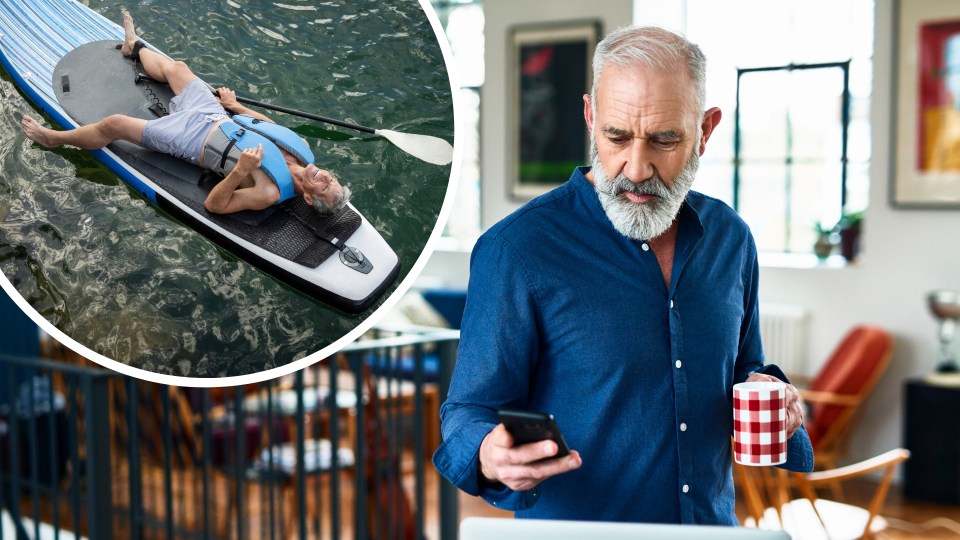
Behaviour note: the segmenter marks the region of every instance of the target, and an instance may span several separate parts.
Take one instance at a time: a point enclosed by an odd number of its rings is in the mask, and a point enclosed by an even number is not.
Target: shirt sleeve
[[[735,368],[734,384],[744,382],[753,372],[769,375],[789,384],[789,380],[778,366],[772,364],[764,365],[765,358],[763,352],[759,327],[758,289],[759,279],[759,268],[755,244],[751,234],[749,241],[747,263],[744,274],[744,315],[740,336],[740,346]],[[802,425],[787,442],[787,462],[776,467],[796,472],[812,472],[814,453],[806,428]]]
[[[484,437],[499,424],[496,412],[503,407],[527,409],[530,376],[539,354],[539,340],[536,290],[520,260],[501,238],[484,239],[478,242],[472,255],[467,300],[462,323],[458,357],[447,398],[440,411],[443,442],[433,456],[434,465],[445,478],[468,494],[481,497],[493,505],[506,510],[523,510],[532,507],[539,496],[540,486],[523,492],[516,492],[501,484],[482,487],[479,483],[479,447]]]

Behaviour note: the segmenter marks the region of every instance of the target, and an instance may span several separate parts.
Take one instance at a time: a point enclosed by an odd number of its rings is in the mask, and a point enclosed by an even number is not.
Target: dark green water
[[[359,324],[396,289],[419,257],[435,225],[446,191],[451,169],[422,163],[378,137],[370,137],[276,113],[266,113],[308,139],[316,155],[316,162],[354,190],[353,202],[398,254],[402,266],[400,276],[377,305],[359,316],[348,316],[304,296],[250,266],[147,203],[87,152],[70,148],[47,150],[24,138],[13,112],[37,116],[37,109],[16,90],[8,74],[2,72],[0,120],[0,268],[31,306],[64,333],[107,357],[151,371],[200,377],[235,376],[277,367],[318,351]],[[141,36],[176,60],[183,60],[210,85],[231,87],[241,96],[373,127],[437,136],[453,142],[454,123],[450,85],[438,41],[418,2],[409,0],[346,0],[322,2],[297,0],[237,2],[89,0],[90,7],[116,23],[129,8]]]

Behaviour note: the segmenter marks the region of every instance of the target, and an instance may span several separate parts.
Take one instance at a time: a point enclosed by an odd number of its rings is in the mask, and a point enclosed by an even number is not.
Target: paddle
[[[237,101],[243,103],[342,127],[349,129],[382,136],[404,151],[426,162],[438,165],[447,165],[453,160],[453,147],[446,141],[436,137],[385,130],[375,129],[351,123],[265,103],[237,96]],[[214,91],[215,95],[219,96],[218,92]]]

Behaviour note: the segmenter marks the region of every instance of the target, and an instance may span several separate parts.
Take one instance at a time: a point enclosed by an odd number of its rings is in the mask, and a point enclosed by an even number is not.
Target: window
[[[869,111],[872,86],[873,0],[788,0],[774,3],[764,0],[685,0],[671,13],[643,18],[647,0],[637,0],[635,18],[641,24],[660,24],[683,32],[707,54],[707,105],[720,107],[724,115],[708,144],[693,188],[735,206],[752,229],[760,251],[810,253],[816,238],[813,228],[819,222],[829,229],[842,215],[864,210],[868,202],[871,143]],[[735,195],[734,174],[734,140],[738,69],[843,62],[849,60],[849,121],[847,155],[846,199],[841,208],[841,161],[843,69],[757,71],[740,75],[742,147],[739,188]]]
[[[459,112],[465,128],[462,133],[463,159],[453,206],[443,234],[469,244],[481,235],[480,222],[480,89],[484,80],[484,19],[482,2],[470,0],[455,2],[440,0],[431,0],[448,38],[459,78],[462,108]]]
[[[734,145],[733,208],[752,224],[751,228],[759,251],[809,252],[819,236],[811,224],[821,223],[828,229],[840,219],[845,197],[848,168],[846,162],[849,126],[849,61],[837,63],[809,64],[738,69],[738,89],[734,117]],[[769,100],[765,96],[780,96],[779,100]]]

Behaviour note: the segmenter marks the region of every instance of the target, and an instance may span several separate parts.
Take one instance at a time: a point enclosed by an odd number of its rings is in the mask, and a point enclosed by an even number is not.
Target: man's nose
[[[654,172],[652,161],[651,149],[648,148],[645,140],[641,139],[634,139],[625,157],[626,161],[622,169],[623,174],[633,183],[638,183],[652,177]]]

